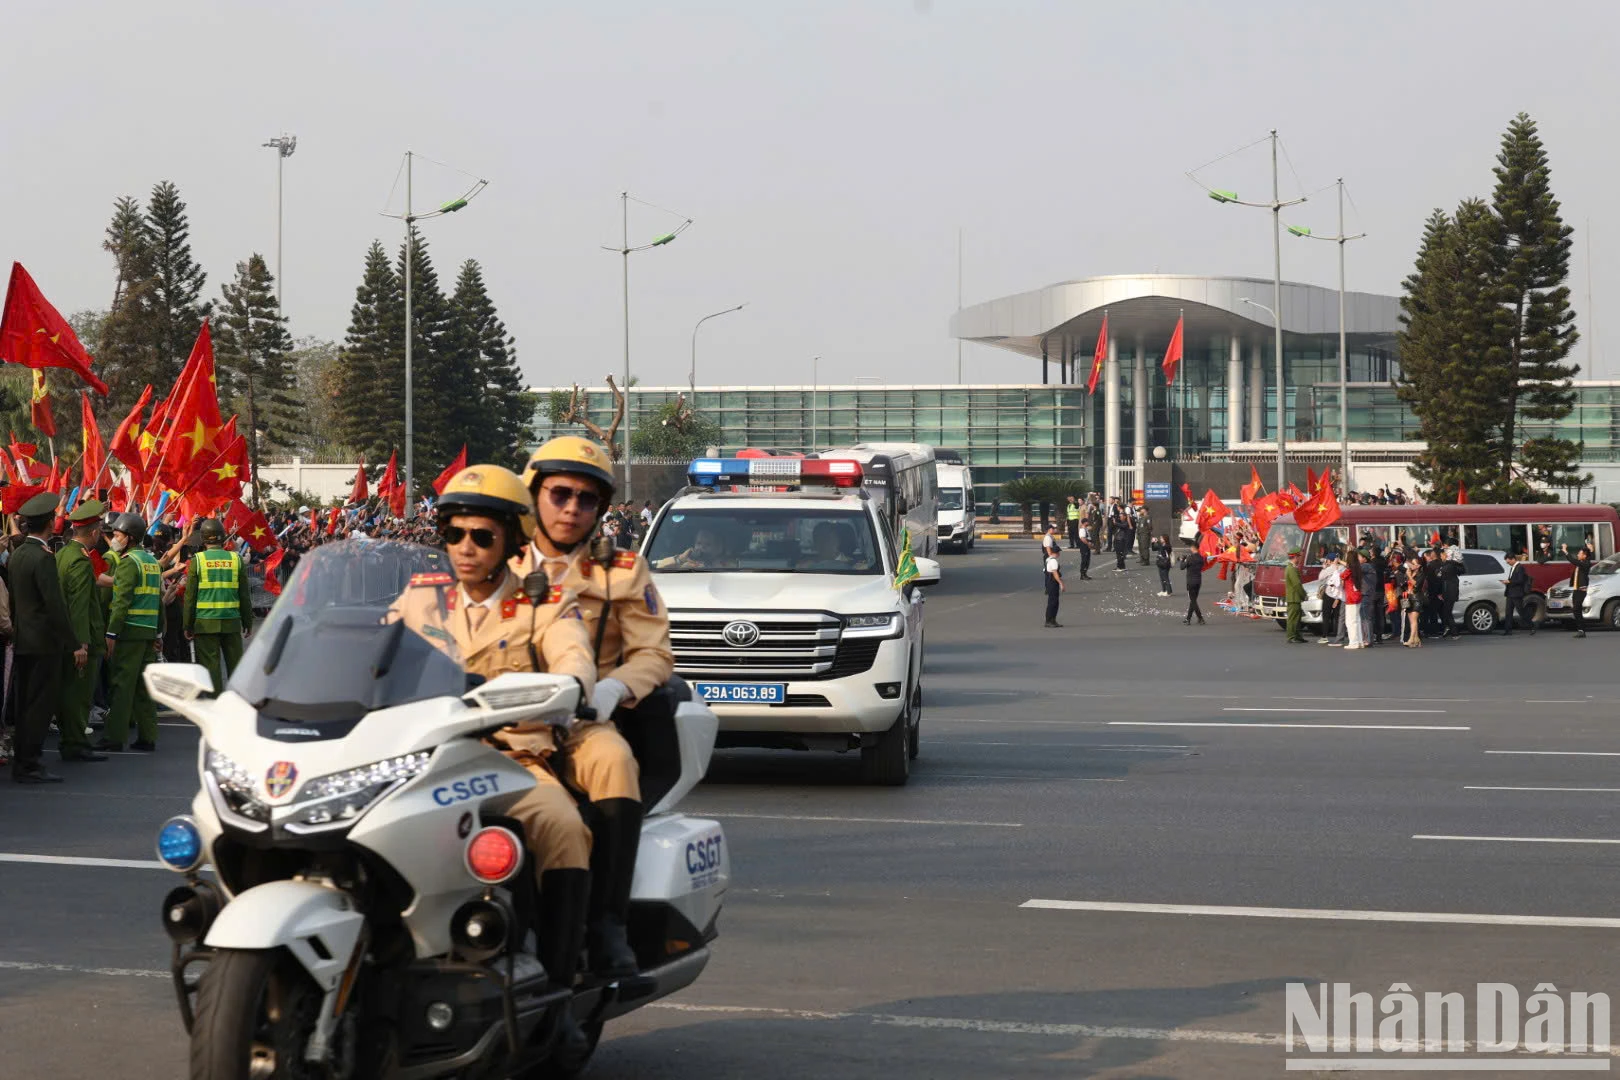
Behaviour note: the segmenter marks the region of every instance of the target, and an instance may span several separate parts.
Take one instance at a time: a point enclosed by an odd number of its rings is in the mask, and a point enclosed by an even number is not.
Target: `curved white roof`
[[[1235,333],[1248,342],[1270,341],[1273,329],[1269,313],[1241,301],[1245,296],[1269,307],[1273,304],[1271,279],[1154,274],[1104,276],[1060,283],[964,308],[950,319],[951,337],[988,344],[1040,358],[1045,344],[1054,360],[1063,352],[1061,340],[1066,339],[1071,351],[1089,352],[1095,343],[1105,311],[1122,352],[1129,352],[1139,334],[1150,351],[1162,354],[1179,315],[1184,315],[1187,345],[1214,337],[1225,340]],[[1282,285],[1283,330],[1289,334],[1336,335],[1338,331],[1338,290],[1286,281]],[[1397,297],[1349,291],[1345,295],[1346,332],[1359,338],[1388,342],[1399,330],[1399,302]]]

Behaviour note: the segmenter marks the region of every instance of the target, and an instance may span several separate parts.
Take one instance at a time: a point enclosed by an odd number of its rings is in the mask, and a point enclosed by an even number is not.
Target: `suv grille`
[[[800,681],[843,678],[871,669],[881,641],[869,639],[841,642],[841,622],[834,616],[818,612],[791,613],[773,612],[757,620],[745,612],[730,614],[670,611],[670,629],[676,672],[686,678],[722,678],[753,681]],[[758,641],[742,648],[728,643],[722,631],[732,621],[747,621],[759,628]]]
[[[938,535],[941,537],[947,537],[951,536],[956,526],[948,525],[938,525]]]

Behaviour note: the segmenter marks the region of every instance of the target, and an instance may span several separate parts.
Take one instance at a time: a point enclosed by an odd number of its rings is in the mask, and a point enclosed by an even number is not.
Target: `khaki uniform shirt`
[[[417,574],[390,609],[389,620],[403,619],[407,626],[433,642],[447,634],[455,643],[465,670],[489,679],[510,671],[536,671],[529,647],[532,642],[542,672],[574,676],[581,682],[583,700],[589,701],[596,679],[591,639],[574,594],[562,586],[552,586],[544,597],[532,598],[524,593],[517,578],[509,572],[496,592],[484,603],[475,603],[448,573]],[[556,748],[549,725],[513,726],[496,733],[495,740],[519,758],[543,756]]]
[[[626,705],[638,701],[668,681],[674,669],[667,610],[653,582],[649,566],[639,553],[616,551],[604,566],[582,552],[569,560],[544,559],[531,544],[525,559],[513,562],[521,577],[537,567],[545,570],[549,578],[577,596],[590,642],[594,648],[600,619],[606,618],[596,677],[612,677],[625,684],[631,696]],[[567,571],[561,582],[555,580],[559,568]]]

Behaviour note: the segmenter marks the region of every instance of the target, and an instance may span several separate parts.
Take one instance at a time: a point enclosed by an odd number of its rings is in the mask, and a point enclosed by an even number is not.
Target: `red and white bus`
[[[1281,619],[1285,616],[1284,575],[1290,550],[1303,551],[1302,579],[1309,581],[1319,576],[1323,548],[1345,549],[1369,538],[1387,551],[1392,544],[1424,549],[1432,547],[1435,535],[1466,548],[1525,552],[1533,591],[1526,604],[1537,623],[1546,615],[1546,591],[1570,577],[1570,563],[1567,554],[1586,544],[1593,551],[1593,561],[1613,554],[1620,517],[1611,506],[1591,504],[1469,504],[1457,505],[1346,506],[1338,523],[1315,533],[1303,533],[1290,513],[1275,520],[1257,560],[1254,584],[1260,614]]]

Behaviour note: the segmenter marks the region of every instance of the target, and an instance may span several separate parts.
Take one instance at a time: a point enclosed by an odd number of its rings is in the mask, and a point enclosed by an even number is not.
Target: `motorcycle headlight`
[[[205,760],[205,769],[216,804],[230,815],[261,827],[269,824],[270,808],[257,794],[253,778],[245,768],[219,751],[209,748]]]
[[[853,639],[898,637],[901,632],[900,614],[891,612],[887,613],[845,616],[843,637]]]
[[[341,772],[314,778],[303,785],[294,801],[296,813],[287,826],[292,831],[306,831],[350,823],[379,797],[422,772],[432,755],[429,750],[386,759]]]

